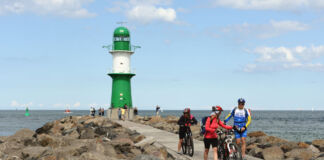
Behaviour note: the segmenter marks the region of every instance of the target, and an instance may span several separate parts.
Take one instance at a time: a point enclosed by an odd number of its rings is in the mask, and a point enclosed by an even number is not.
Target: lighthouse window
[[[114,37],[114,41],[129,41],[131,39],[128,37]]]

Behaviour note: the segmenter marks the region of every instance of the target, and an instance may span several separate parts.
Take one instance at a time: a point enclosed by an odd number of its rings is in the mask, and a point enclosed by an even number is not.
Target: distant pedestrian
[[[92,107],[90,109],[90,114],[91,116],[95,116],[95,109],[96,108]]]
[[[161,107],[157,105],[156,108],[156,116],[159,116],[160,108]]]
[[[129,116],[128,112],[129,114],[128,109],[128,108],[127,104],[124,105],[125,113],[125,117],[128,116]],[[126,116],[126,114],[127,114],[127,115]]]
[[[101,106],[98,110],[98,115],[101,116]]]
[[[136,106],[134,109],[134,114],[135,116],[138,115],[138,110]]]
[[[127,111],[123,108],[121,108],[121,110],[122,120],[125,121],[125,111]]]
[[[104,108],[101,109],[102,111],[101,115],[104,116],[105,112]]]
[[[118,117],[120,121],[122,118],[121,109],[120,107],[118,110]]]

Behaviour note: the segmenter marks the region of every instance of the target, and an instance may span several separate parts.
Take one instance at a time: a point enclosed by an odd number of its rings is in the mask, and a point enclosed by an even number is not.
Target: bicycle
[[[219,138],[218,151],[218,158],[221,160],[242,160],[241,148],[235,143],[233,143],[234,135],[233,137],[234,131],[235,130],[230,130],[223,132],[222,130],[218,130],[217,133]],[[222,138],[222,136],[224,133],[224,138]]]
[[[187,154],[192,157],[194,153],[194,145],[192,135],[192,133],[189,126],[185,126],[186,130],[185,131],[185,136],[181,145],[183,154]]]

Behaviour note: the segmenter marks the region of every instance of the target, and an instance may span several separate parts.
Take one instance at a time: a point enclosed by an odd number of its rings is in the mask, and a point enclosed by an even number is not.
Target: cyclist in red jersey
[[[226,129],[234,129],[232,128],[234,127],[225,125],[221,120],[219,120],[220,115],[223,110],[220,106],[216,106],[216,111],[211,113],[210,117],[207,118],[205,126],[206,131],[204,135],[204,141],[205,149],[204,156],[204,160],[207,160],[208,158],[208,154],[210,146],[211,145],[212,145],[214,160],[218,160],[217,148],[218,144],[218,136],[216,132],[218,127],[220,126]]]

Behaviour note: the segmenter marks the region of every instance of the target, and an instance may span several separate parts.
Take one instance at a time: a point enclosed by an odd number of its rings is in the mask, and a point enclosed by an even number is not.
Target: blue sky
[[[126,21],[131,33],[132,44],[141,46],[132,57],[132,67],[137,74],[132,80],[133,104],[141,109],[151,109],[158,104],[165,109],[182,109],[189,106],[193,109],[209,109],[213,105],[220,105],[229,110],[235,105],[238,98],[242,97],[247,100],[247,107],[257,110],[311,110],[323,110],[324,70],[324,2],[320,0],[173,0],[115,0],[0,0],[0,109],[23,109],[27,106],[32,109],[63,109],[68,106],[72,109],[87,109],[91,106],[109,106],[111,91],[111,78],[106,75],[112,67],[112,57],[101,45],[112,44],[112,32],[119,25],[115,22]]]

